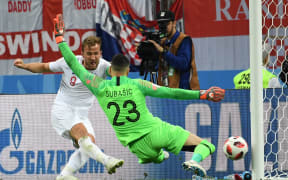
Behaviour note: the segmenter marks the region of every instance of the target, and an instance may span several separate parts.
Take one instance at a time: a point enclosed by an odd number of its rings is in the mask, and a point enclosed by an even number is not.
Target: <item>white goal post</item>
[[[251,124],[251,138],[252,160],[252,180],[259,180],[264,177],[264,143],[263,132],[263,83],[256,83],[258,82],[262,82],[262,62],[258,59],[262,59],[262,4],[261,0],[249,0],[249,29],[250,51],[250,64],[251,72],[250,76],[251,80],[250,92]]]
[[[278,76],[281,71],[281,66],[288,53],[288,0],[249,0],[249,23],[250,57],[251,79],[250,99],[251,121],[251,138],[252,160],[252,180],[284,179],[288,180],[288,94],[288,90],[284,83],[281,88],[275,88],[263,89],[263,83],[258,83],[263,81],[262,72],[262,45],[267,42],[271,47],[269,54],[270,54],[270,60],[268,69],[275,75]]]

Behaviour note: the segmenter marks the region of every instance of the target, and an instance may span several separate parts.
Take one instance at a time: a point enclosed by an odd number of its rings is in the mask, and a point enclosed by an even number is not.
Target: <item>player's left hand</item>
[[[64,42],[63,34],[64,36],[65,27],[62,14],[58,14],[57,13],[56,18],[53,19],[54,25],[54,33],[55,39],[57,44],[62,42],[63,40]]]
[[[220,100],[224,99],[225,94],[225,90],[218,87],[212,87],[207,90],[200,90],[200,99],[205,99],[210,101],[217,102],[222,101]]]

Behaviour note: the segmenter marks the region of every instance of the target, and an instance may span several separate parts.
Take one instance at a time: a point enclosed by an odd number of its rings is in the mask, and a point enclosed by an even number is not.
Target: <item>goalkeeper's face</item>
[[[83,62],[83,66],[88,70],[95,70],[97,67],[99,63],[100,57],[101,59],[102,53],[101,48],[99,44],[94,44],[96,45],[89,46],[87,45],[83,48],[82,55],[84,59]]]

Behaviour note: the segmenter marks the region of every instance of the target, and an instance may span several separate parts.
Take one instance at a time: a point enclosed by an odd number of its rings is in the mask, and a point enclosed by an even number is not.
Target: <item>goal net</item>
[[[265,170],[264,173],[265,179],[288,179],[288,109],[286,84],[279,80],[282,84],[282,88],[264,89],[263,94],[263,107],[264,129],[264,166]],[[268,69],[275,75],[279,77],[282,69],[282,65],[286,58],[288,49],[288,0],[262,0],[262,26],[263,44],[268,43],[271,48],[269,49],[270,59],[268,66]]]

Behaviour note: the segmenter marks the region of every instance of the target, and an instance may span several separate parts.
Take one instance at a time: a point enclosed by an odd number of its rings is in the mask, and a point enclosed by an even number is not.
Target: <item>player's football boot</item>
[[[56,178],[56,180],[77,180],[79,179],[71,175],[64,176],[62,175],[58,175]]]
[[[124,163],[124,160],[118,159],[111,157],[110,156],[105,165],[105,167],[110,175],[111,174],[112,174],[116,172],[116,168],[117,168],[121,167]]]
[[[206,176],[206,172],[204,168],[195,161],[191,160],[184,162],[182,165],[184,169],[184,170],[188,171],[192,171],[195,175],[202,177],[205,177]]]

